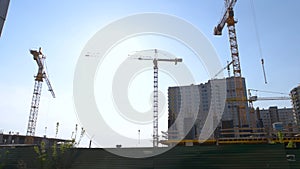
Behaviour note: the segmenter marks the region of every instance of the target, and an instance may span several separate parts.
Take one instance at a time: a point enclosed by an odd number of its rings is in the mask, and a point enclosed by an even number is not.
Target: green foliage
[[[37,155],[37,159],[39,163],[39,168],[44,169],[58,169],[65,168],[67,162],[71,162],[69,161],[64,161],[65,157],[65,152],[69,149],[74,147],[72,142],[70,143],[63,143],[58,146],[58,145],[55,141],[54,144],[49,148],[48,149],[45,145],[45,142],[41,142],[41,145],[39,146],[34,146],[34,151],[35,151]]]
[[[45,142],[43,140],[40,145],[41,146],[34,146],[34,150],[37,155],[37,159],[39,166],[39,168],[44,169],[56,169],[65,168],[66,164],[71,162],[72,158],[74,152],[73,151],[68,154],[71,157],[67,157],[66,152],[70,149],[76,147],[80,142],[85,133],[85,131],[83,127],[81,129],[80,136],[77,142],[76,140],[78,129],[78,124],[76,124],[75,129],[75,130],[72,134],[70,142],[66,142],[58,144],[55,141],[54,143],[51,147],[47,147]],[[59,121],[56,124],[56,132],[55,137],[57,137],[59,125]],[[65,158],[70,158],[69,161]],[[74,138],[73,136],[74,133]]]
[[[47,161],[47,157],[46,146],[44,141],[42,141],[39,148],[39,146],[34,146],[34,150],[38,156],[37,157],[41,169],[46,169],[47,164],[45,164],[49,161]]]
[[[296,148],[296,144],[291,140],[290,140],[287,145],[286,148]]]

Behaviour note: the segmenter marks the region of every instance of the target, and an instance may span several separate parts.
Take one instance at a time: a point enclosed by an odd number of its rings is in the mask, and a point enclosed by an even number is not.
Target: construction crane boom
[[[39,48],[39,51],[35,50],[30,50],[30,52],[33,56],[33,58],[36,62],[38,66],[38,72],[36,76],[35,77],[35,82],[32,100],[31,103],[31,105],[29,117],[27,131],[27,136],[34,136],[35,134],[37,119],[38,112],[39,108],[39,104],[41,95],[42,85],[43,80],[44,78],[48,86],[48,88],[51,93],[53,98],[55,98],[55,95],[53,89],[47,76],[45,71],[44,62],[46,58],[43,54],[41,50],[41,48]]]
[[[252,96],[247,100],[252,101],[263,100],[261,101],[266,100],[289,100],[292,98],[288,97],[283,97],[285,96],[279,97],[262,97]]]
[[[154,49],[154,57],[150,56],[146,56],[138,54],[128,56],[137,56],[139,57],[135,59],[142,60],[149,60],[153,61],[154,67],[153,65],[154,73],[154,81],[153,100],[153,147],[157,147],[159,142],[158,129],[158,63],[159,61],[168,62],[174,62],[175,64],[175,66],[178,62],[182,62],[182,58],[166,59],[157,57],[158,53],[158,49]],[[142,52],[141,50],[140,52]]]
[[[266,93],[277,94],[285,95],[289,95],[289,93],[280,92],[274,91],[259,90],[255,89],[248,89],[248,93],[251,94],[251,91],[260,92]]]
[[[229,102],[247,102],[251,103],[255,101],[263,101],[278,100],[291,100],[291,98],[289,97],[283,97],[285,96],[279,97],[261,97],[255,96],[251,96],[247,99],[231,98],[227,98],[226,101]],[[252,108],[254,107],[250,105],[250,108]]]
[[[46,82],[48,87],[48,92],[49,90],[51,94],[54,99],[56,97],[50,82],[45,72],[42,74],[44,74],[44,78]]]
[[[169,59],[154,58],[145,58],[139,57],[138,60],[153,60],[162,61],[171,62],[175,62],[175,66],[178,62],[182,62],[182,59],[181,58]]]
[[[291,97],[286,96],[288,95],[289,94],[281,92],[267,91],[252,89],[248,89],[249,100],[248,98],[247,102],[248,100],[250,104],[250,108],[253,108],[253,103],[251,102],[260,100],[262,101],[273,100],[291,100]],[[267,93],[278,94],[285,95],[285,96],[273,97],[264,97],[252,96],[251,91],[262,92]]]
[[[229,16],[229,11],[231,11],[234,6],[235,5],[237,0],[233,0],[229,1],[230,0],[225,0],[225,6],[226,10],[225,8],[226,11],[223,16],[219,23],[214,29],[214,35],[222,35],[222,31],[226,23]]]
[[[225,69],[230,70],[229,66],[234,62],[232,61],[228,63],[227,64],[227,65],[220,70],[220,71],[216,73],[212,79],[214,79],[221,73],[225,70]]]

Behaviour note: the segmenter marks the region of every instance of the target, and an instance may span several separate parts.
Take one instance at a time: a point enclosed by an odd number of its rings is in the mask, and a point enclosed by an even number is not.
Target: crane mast
[[[53,98],[55,98],[55,95],[49,80],[46,74],[44,67],[44,62],[46,58],[43,54],[40,47],[39,51],[34,50],[30,50],[30,52],[33,56],[33,58],[36,62],[38,66],[38,72],[36,76],[35,77],[35,81],[33,95],[31,103],[29,118],[28,122],[27,133],[26,135],[29,136],[33,136],[35,135],[37,119],[38,112],[39,108],[39,104],[41,95],[42,85],[43,80],[44,78],[46,82],[51,93]]]
[[[238,46],[236,32],[235,25],[237,22],[234,18],[234,13],[233,8],[236,3],[237,0],[225,0],[225,12],[222,18],[219,23],[214,29],[214,35],[222,35],[222,31],[225,25],[226,24],[227,24],[228,32],[228,36],[230,45],[230,49],[232,61],[233,71],[234,84],[235,94],[234,94],[237,100],[247,100],[245,96],[245,91],[242,78],[241,72],[241,68],[240,64]],[[238,123],[239,127],[247,126],[248,124],[246,114],[246,108],[244,103],[242,102],[237,102],[236,101],[235,106],[231,106],[232,108],[232,112],[234,112],[233,108],[236,106],[237,108],[238,120],[239,118]]]
[[[225,23],[227,24],[229,39],[230,44],[230,48],[233,64],[233,72],[235,77],[241,77],[241,68],[240,64],[239,57],[238,47],[236,34],[235,23],[237,23],[234,18],[234,13],[233,8],[236,3],[237,0],[225,0],[226,11],[225,12],[221,20],[218,25],[214,28],[214,35],[222,35],[222,31],[225,25]]]
[[[153,147],[157,147],[159,142],[158,129],[158,62],[162,62],[160,61],[167,62],[174,62],[175,64],[175,66],[178,62],[182,62],[182,60],[181,58],[169,59],[158,58],[158,50],[156,49],[154,49],[154,57],[141,55],[136,55],[134,56],[138,56],[137,60],[149,60],[153,61],[154,80],[153,98]]]

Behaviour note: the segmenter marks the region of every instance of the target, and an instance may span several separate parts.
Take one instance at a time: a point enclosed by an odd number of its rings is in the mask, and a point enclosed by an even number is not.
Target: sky
[[[29,49],[37,49],[41,46],[46,58],[49,78],[57,98],[53,99],[44,83],[38,117],[36,135],[54,137],[56,122],[60,123],[58,136],[69,140],[76,124],[80,124],[73,104],[73,79],[77,61],[84,47],[91,37],[105,26],[121,18],[135,14],[150,12],[169,14],[180,18],[192,24],[203,33],[215,49],[223,66],[231,59],[226,27],[223,31],[223,35],[219,37],[213,36],[213,30],[223,15],[224,5],[222,0],[185,1],[175,0],[154,1],[138,0],[116,1],[118,0],[107,1],[91,0],[85,3],[77,0],[47,0],[43,1],[11,1],[0,41],[0,111],[1,115],[0,122],[0,129],[7,133],[11,131],[26,134],[27,124],[34,82],[33,76],[37,73],[37,66],[29,52]],[[299,69],[300,58],[299,56],[300,50],[299,46],[300,36],[297,32],[300,28],[299,18],[300,14],[300,1],[292,0],[283,1],[275,0],[239,0],[235,6],[235,17],[238,22],[236,27],[242,74],[246,79],[247,88],[265,91],[273,91],[287,93],[293,88],[299,85],[300,78]],[[149,99],[152,89],[152,76],[150,71],[138,77],[131,87],[129,95],[137,109],[145,110],[144,107],[150,107]],[[198,83],[203,83],[209,80],[201,63],[188,63]],[[162,47],[173,52],[177,50],[165,44],[144,44],[147,39],[150,43],[152,37],[140,37],[140,39],[133,39],[137,45],[139,41],[146,46],[140,46],[136,49],[149,48],[158,48]],[[258,101],[254,103],[255,107],[267,108],[274,105],[280,107],[291,107],[291,103],[287,101]],[[143,90],[149,94],[142,101],[145,106],[140,106],[140,104],[135,102],[140,100],[134,92],[134,87],[137,87],[147,80],[148,81]],[[150,137],[152,132],[151,125],[142,130],[140,137],[145,138],[144,145],[151,144]],[[265,85],[260,60],[262,56],[264,59],[267,79],[268,83]],[[177,45],[174,41],[156,37],[153,42],[158,41]],[[254,91],[251,95],[266,96],[283,96]],[[87,146],[87,142],[92,136],[86,135],[81,146]],[[136,131],[127,134],[137,138],[138,127],[132,130]],[[167,85],[162,85],[161,90],[166,93]],[[161,79],[171,79],[164,74]],[[166,122],[162,121],[162,127],[166,127]],[[131,143],[130,146],[137,146],[137,143]],[[123,43],[123,49],[126,48],[126,42]],[[114,146],[114,142],[106,146]],[[188,55],[183,58],[189,60]],[[253,1],[254,11],[251,6]]]

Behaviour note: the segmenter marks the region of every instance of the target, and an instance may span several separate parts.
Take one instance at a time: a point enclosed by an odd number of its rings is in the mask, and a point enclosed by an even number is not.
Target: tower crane
[[[286,96],[290,94],[280,92],[266,91],[259,90],[253,89],[248,89],[248,99],[244,99],[230,98],[226,99],[227,102],[239,102],[243,103],[245,102],[249,102],[250,112],[250,123],[252,127],[255,127],[256,125],[256,119],[259,119],[260,117],[260,115],[257,115],[257,117],[255,117],[255,112],[253,104],[253,102],[258,101],[263,101],[280,100],[289,100],[293,99],[289,96]],[[283,96],[278,96],[268,97],[264,97],[252,96],[251,91],[262,92],[267,93],[278,94],[285,95]]]
[[[174,62],[176,66],[178,62],[182,62],[182,58],[169,59],[159,58],[157,57],[159,51],[156,49],[154,49],[154,57],[150,56],[147,56],[136,53],[128,56],[136,56],[138,60],[149,60],[153,61],[154,79],[153,101],[153,147],[157,147],[159,142],[158,137],[159,139],[158,132],[158,62]],[[144,51],[140,51],[138,52],[142,52]]]
[[[236,34],[235,24],[237,23],[234,18],[234,13],[233,8],[235,5],[237,0],[225,0],[225,12],[222,18],[218,24],[214,29],[214,35],[222,35],[222,31],[226,23],[227,25],[229,38],[231,55],[233,68],[234,84],[236,100],[247,100],[245,96],[245,90],[243,84],[241,72],[241,68],[240,64],[238,46]],[[242,127],[249,124],[247,124],[246,109],[245,104],[241,102],[236,102],[237,106],[238,116],[239,120],[238,123],[239,127]],[[235,106],[230,106],[233,107]]]
[[[38,66],[38,72],[36,76],[35,77],[35,82],[32,100],[31,104],[29,117],[27,131],[27,136],[34,136],[35,134],[37,119],[38,112],[40,99],[42,87],[42,83],[44,79],[45,80],[48,86],[48,88],[51,93],[53,98],[55,98],[55,94],[53,90],[49,80],[46,73],[45,69],[44,64],[46,58],[43,54],[41,50],[41,48],[39,48],[39,51],[35,50],[30,50],[30,54],[34,55],[33,56],[33,58],[36,62]]]
[[[286,93],[278,92],[269,91],[266,91],[253,89],[248,89],[248,93],[249,99],[248,98],[250,110],[250,118],[251,124],[252,126],[256,126],[256,120],[258,120],[260,119],[260,115],[258,112],[255,117],[255,112],[253,104],[254,101],[262,101],[279,100],[291,100],[291,97],[289,96],[290,97],[286,96],[290,94]],[[251,91],[262,92],[266,93],[279,94],[283,95],[285,96],[269,97],[264,97],[252,96]]]
[[[260,101],[275,100],[291,100],[291,97],[286,96],[287,94],[288,95],[289,94],[280,92],[267,91],[252,89],[248,89],[248,93],[249,99],[248,98],[250,108],[251,108],[252,111],[253,109],[253,102],[255,101],[262,100]],[[252,96],[251,91],[261,92],[268,93],[276,94],[280,94],[285,96],[269,97],[264,97]]]

